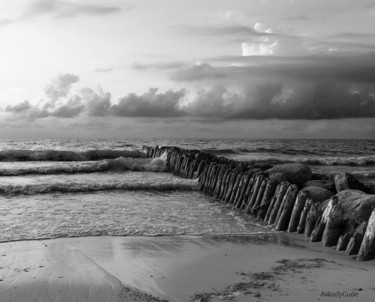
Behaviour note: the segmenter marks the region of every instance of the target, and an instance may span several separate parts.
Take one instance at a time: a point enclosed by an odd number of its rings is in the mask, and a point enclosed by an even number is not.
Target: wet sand
[[[341,301],[372,301],[375,294],[375,261],[359,262],[330,248],[322,248],[320,243],[310,244],[300,236],[281,233],[236,237],[217,238],[209,237],[102,237],[68,238],[48,240],[0,243],[0,301],[70,301],[92,301],[96,302],[113,301],[160,301],[164,299],[170,301]]]

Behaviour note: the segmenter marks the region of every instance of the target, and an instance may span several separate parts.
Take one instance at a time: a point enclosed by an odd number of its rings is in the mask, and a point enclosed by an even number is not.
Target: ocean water
[[[150,139],[116,140],[0,140],[0,229],[0,241],[22,240],[63,237],[111,235],[112,236],[161,236],[184,235],[239,235],[265,232],[264,228],[256,224],[243,213],[213,200],[197,191],[197,180],[181,179],[165,172],[165,158],[147,159],[142,151],[142,145],[160,145],[177,146],[188,149],[197,149],[236,160],[264,162],[275,164],[287,162],[302,162],[308,164],[314,172],[330,174],[340,171],[348,171],[364,182],[374,183],[375,175],[375,141],[369,140],[205,140],[183,139],[168,140]]]

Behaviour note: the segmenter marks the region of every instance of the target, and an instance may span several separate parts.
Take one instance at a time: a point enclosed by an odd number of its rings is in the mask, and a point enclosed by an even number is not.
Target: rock
[[[310,237],[315,225],[317,220],[318,220],[319,215],[321,215],[321,211],[319,209],[319,203],[313,203],[310,207],[310,208],[307,214],[304,230],[304,233],[306,237]]]
[[[338,200],[336,196],[331,197],[335,202],[332,207],[329,213],[327,213],[326,223],[325,230],[324,230],[322,238],[323,246],[333,246],[337,244],[340,236],[342,235],[344,228],[343,211],[342,206],[338,204]]]
[[[367,222],[362,222],[356,229],[353,235],[350,239],[346,249],[346,253],[349,255],[354,255],[358,253],[360,249],[367,227]]]
[[[274,173],[269,176],[269,179],[275,181],[277,183],[287,182],[288,181],[285,175],[281,173]]]
[[[298,163],[289,163],[285,164],[277,165],[267,171],[270,177],[272,174],[279,173],[283,174],[284,176],[290,183],[295,184],[301,187],[306,182],[310,180],[311,180],[312,172],[310,168],[307,165]]]
[[[349,189],[354,189],[362,191],[366,193],[369,193],[370,191],[368,187],[359,181],[352,175],[348,173],[344,172],[340,172],[334,176],[334,180],[337,193],[338,192]]]
[[[335,185],[333,181],[329,180],[317,180],[316,179],[308,181],[303,184],[303,187],[309,187],[311,186],[316,187],[320,187],[335,193],[336,191]]]
[[[360,191],[354,190],[344,190],[335,195],[339,198],[339,203],[342,207],[344,212],[344,220],[346,221],[345,232],[354,231],[362,222],[366,222],[368,221],[375,206],[375,195],[366,194]]]
[[[353,233],[350,233],[350,232],[340,236],[338,241],[337,244],[336,250],[339,251],[345,251],[351,238],[353,234]]]
[[[360,248],[357,259],[361,261],[370,260],[374,258],[375,256],[375,210],[374,210],[369,220],[367,228],[362,242]]]
[[[265,171],[273,167],[272,165],[264,163],[253,163],[255,164],[251,165],[251,169],[255,168],[259,168],[260,170]]]
[[[308,186],[310,187],[306,187],[301,190],[302,191],[306,192],[307,198],[309,198],[313,200],[313,202],[318,202],[320,203],[324,201],[329,199],[330,197],[334,195],[334,193],[324,188],[315,186]]]

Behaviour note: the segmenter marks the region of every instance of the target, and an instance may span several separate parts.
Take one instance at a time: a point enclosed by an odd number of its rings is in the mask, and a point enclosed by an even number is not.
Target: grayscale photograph
[[[375,0],[2,0],[0,9],[0,302],[332,302],[336,301],[372,302],[375,298]]]

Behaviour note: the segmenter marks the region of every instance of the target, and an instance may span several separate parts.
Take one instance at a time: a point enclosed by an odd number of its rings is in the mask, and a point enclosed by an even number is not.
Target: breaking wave
[[[13,161],[88,161],[108,159],[112,159],[120,157],[129,158],[127,157],[138,158],[145,158],[146,156],[143,152],[136,150],[91,150],[79,152],[80,151],[52,150],[5,150],[0,152],[0,161],[4,162]]]
[[[247,156],[242,156],[241,159],[245,161],[251,161],[262,162],[272,164],[292,163],[293,162],[300,163],[304,163],[308,165],[322,165],[333,166],[337,165],[356,166],[371,166],[375,165],[375,156],[346,157],[303,157],[299,156],[287,157],[266,156],[262,155],[260,156],[252,155]]]
[[[56,174],[94,173],[96,172],[115,171],[139,171],[160,172],[164,172],[166,169],[166,156],[164,155],[160,157],[152,159],[148,158],[138,158],[120,157],[113,159],[107,159],[98,161],[70,162],[30,162],[26,163],[26,162],[7,163],[0,166],[0,176],[15,176],[33,174],[41,175]]]
[[[182,191],[197,190],[197,181],[194,180],[182,182],[158,183],[146,183],[142,182],[126,183],[105,183],[101,184],[97,183],[92,184],[82,183],[71,184],[67,183],[54,184],[32,185],[0,185],[0,193],[8,195],[20,195],[18,194],[28,195],[52,193],[68,193],[91,192],[103,191],[126,190],[130,190],[134,191],[139,190],[166,191]]]

